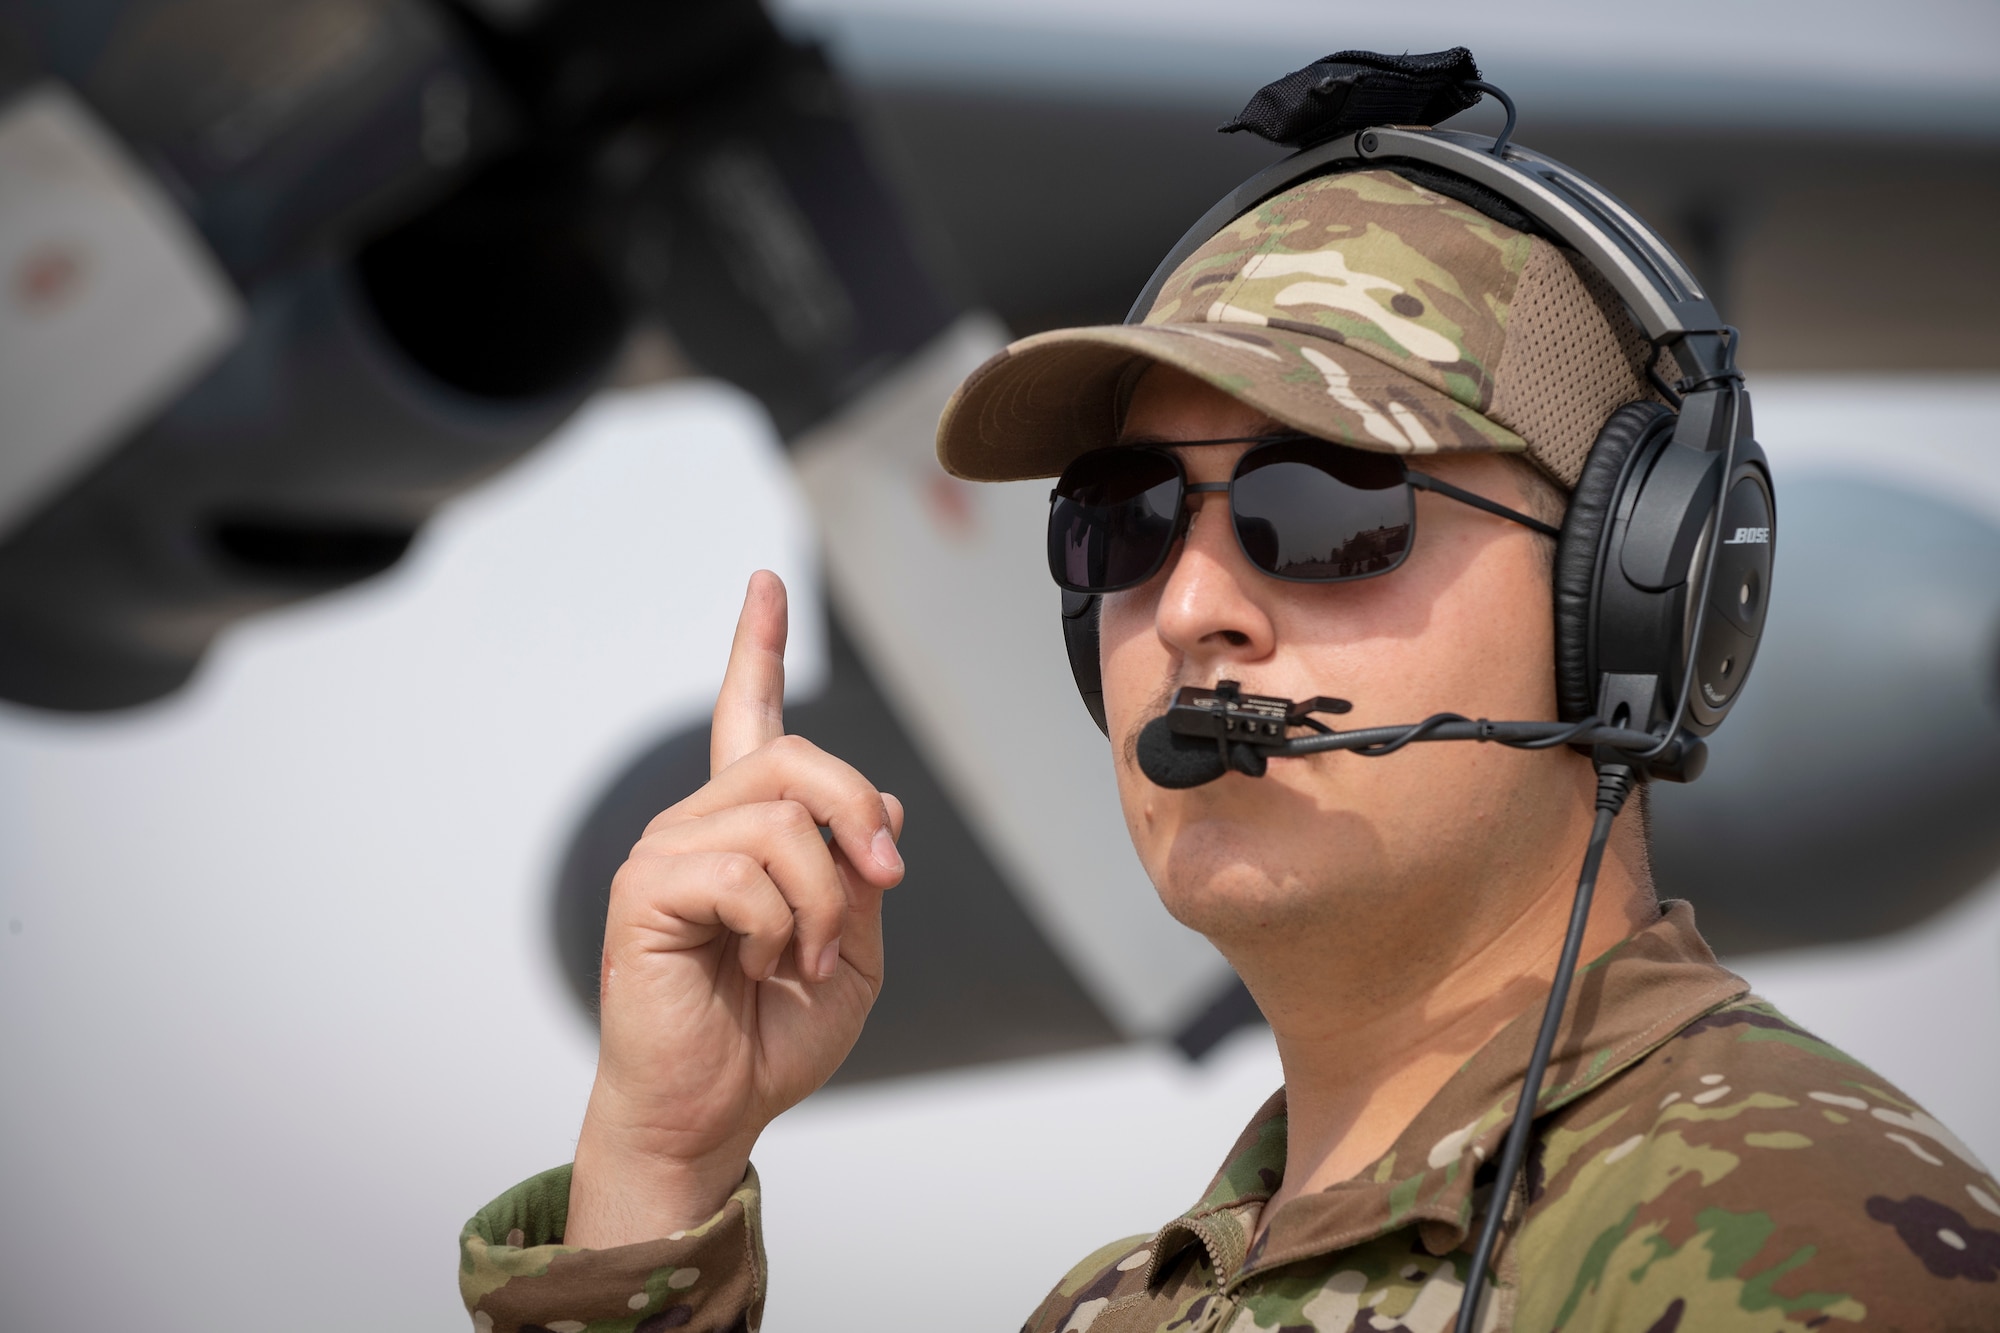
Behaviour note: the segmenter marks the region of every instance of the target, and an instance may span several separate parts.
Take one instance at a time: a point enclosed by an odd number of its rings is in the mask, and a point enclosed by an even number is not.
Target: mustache
[[[1182,685],[1196,683],[1180,679],[1182,672],[1176,671],[1169,674],[1148,698],[1145,707],[1135,721],[1127,727],[1120,741],[1119,751],[1122,762],[1129,769],[1137,770],[1139,737],[1147,724],[1167,712],[1176,693]]]

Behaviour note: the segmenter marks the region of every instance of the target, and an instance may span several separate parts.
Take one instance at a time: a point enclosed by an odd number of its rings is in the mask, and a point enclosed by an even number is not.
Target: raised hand
[[[654,1239],[703,1220],[721,1206],[743,1175],[752,1145],[768,1122],[823,1084],[850,1050],[882,984],[881,893],[901,880],[901,805],[847,764],[782,729],[786,592],[775,574],[752,576],[713,716],[710,783],[653,820],[612,883],[602,967],[600,1060],[575,1160],[566,1243],[597,1248]]]

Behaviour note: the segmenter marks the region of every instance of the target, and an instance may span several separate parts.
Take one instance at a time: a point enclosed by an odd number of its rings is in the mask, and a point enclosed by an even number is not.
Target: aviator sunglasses
[[[1083,454],[1066,467],[1052,491],[1047,550],[1052,577],[1067,592],[1099,594],[1137,587],[1159,571],[1190,520],[1192,494],[1227,492],[1236,537],[1246,558],[1259,570],[1283,581],[1330,584],[1390,573],[1406,559],[1414,540],[1414,489],[1425,489],[1556,538],[1559,528],[1408,467],[1400,455],[1365,451],[1300,434],[1272,435],[1172,442],[1174,447],[1239,443],[1255,445],[1239,458],[1228,482],[1190,483],[1180,458],[1166,447],[1139,445],[1106,447]]]

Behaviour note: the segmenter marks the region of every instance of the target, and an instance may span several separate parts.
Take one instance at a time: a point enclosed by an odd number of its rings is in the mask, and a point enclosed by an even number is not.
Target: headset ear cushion
[[[1101,597],[1064,591],[1062,626],[1066,650],[1074,681],[1085,706],[1099,730],[1108,736],[1108,724],[1104,705],[1101,673],[1099,621]]]
[[[1557,549],[1554,572],[1555,668],[1561,721],[1574,722],[1587,716],[1597,707],[1597,684],[1591,677],[1589,654],[1598,567],[1607,525],[1617,508],[1628,461],[1672,412],[1660,403],[1640,402],[1619,407],[1604,424],[1585,461],[1580,478],[1570,498]]]

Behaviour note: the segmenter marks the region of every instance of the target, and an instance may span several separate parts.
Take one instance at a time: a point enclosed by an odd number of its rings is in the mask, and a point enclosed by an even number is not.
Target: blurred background
[[[1518,139],[1593,176],[1656,224],[1737,323],[1781,503],[1777,593],[1758,669],[1701,782],[1654,796],[1659,879],[1758,990],[1920,1100],[1989,1162],[2000,1159],[2000,265],[2000,9],[1950,0],[1682,6],[1667,16],[1584,3],[1430,4],[1419,17],[1299,0],[1087,0],[5,0],[0,3],[0,1158],[0,1324],[23,1328],[109,1318],[165,1330],[454,1326],[456,1229],[487,1197],[570,1155],[593,1065],[595,968],[607,881],[645,820],[706,778],[706,718],[747,574],[773,567],[793,590],[788,721],[906,800],[910,877],[889,902],[890,985],[848,1065],[760,1145],[774,1276],[768,1328],[917,1328],[948,1297],[963,1326],[1014,1327],[1077,1255],[1178,1213],[1280,1076],[1269,1038],[1220,958],[1161,912],[1124,841],[1102,747],[1071,686],[1040,548],[1043,487],[959,485],[931,461],[930,429],[951,386],[1010,335],[1121,318],[1158,257],[1213,200],[1283,150],[1212,130],[1266,81],[1335,50],[1467,47],[1522,107]],[[968,1309],[962,1267],[999,1221],[1010,1246]],[[897,1300],[865,1288],[894,1254]],[[1453,124],[1497,129],[1487,106]]]

